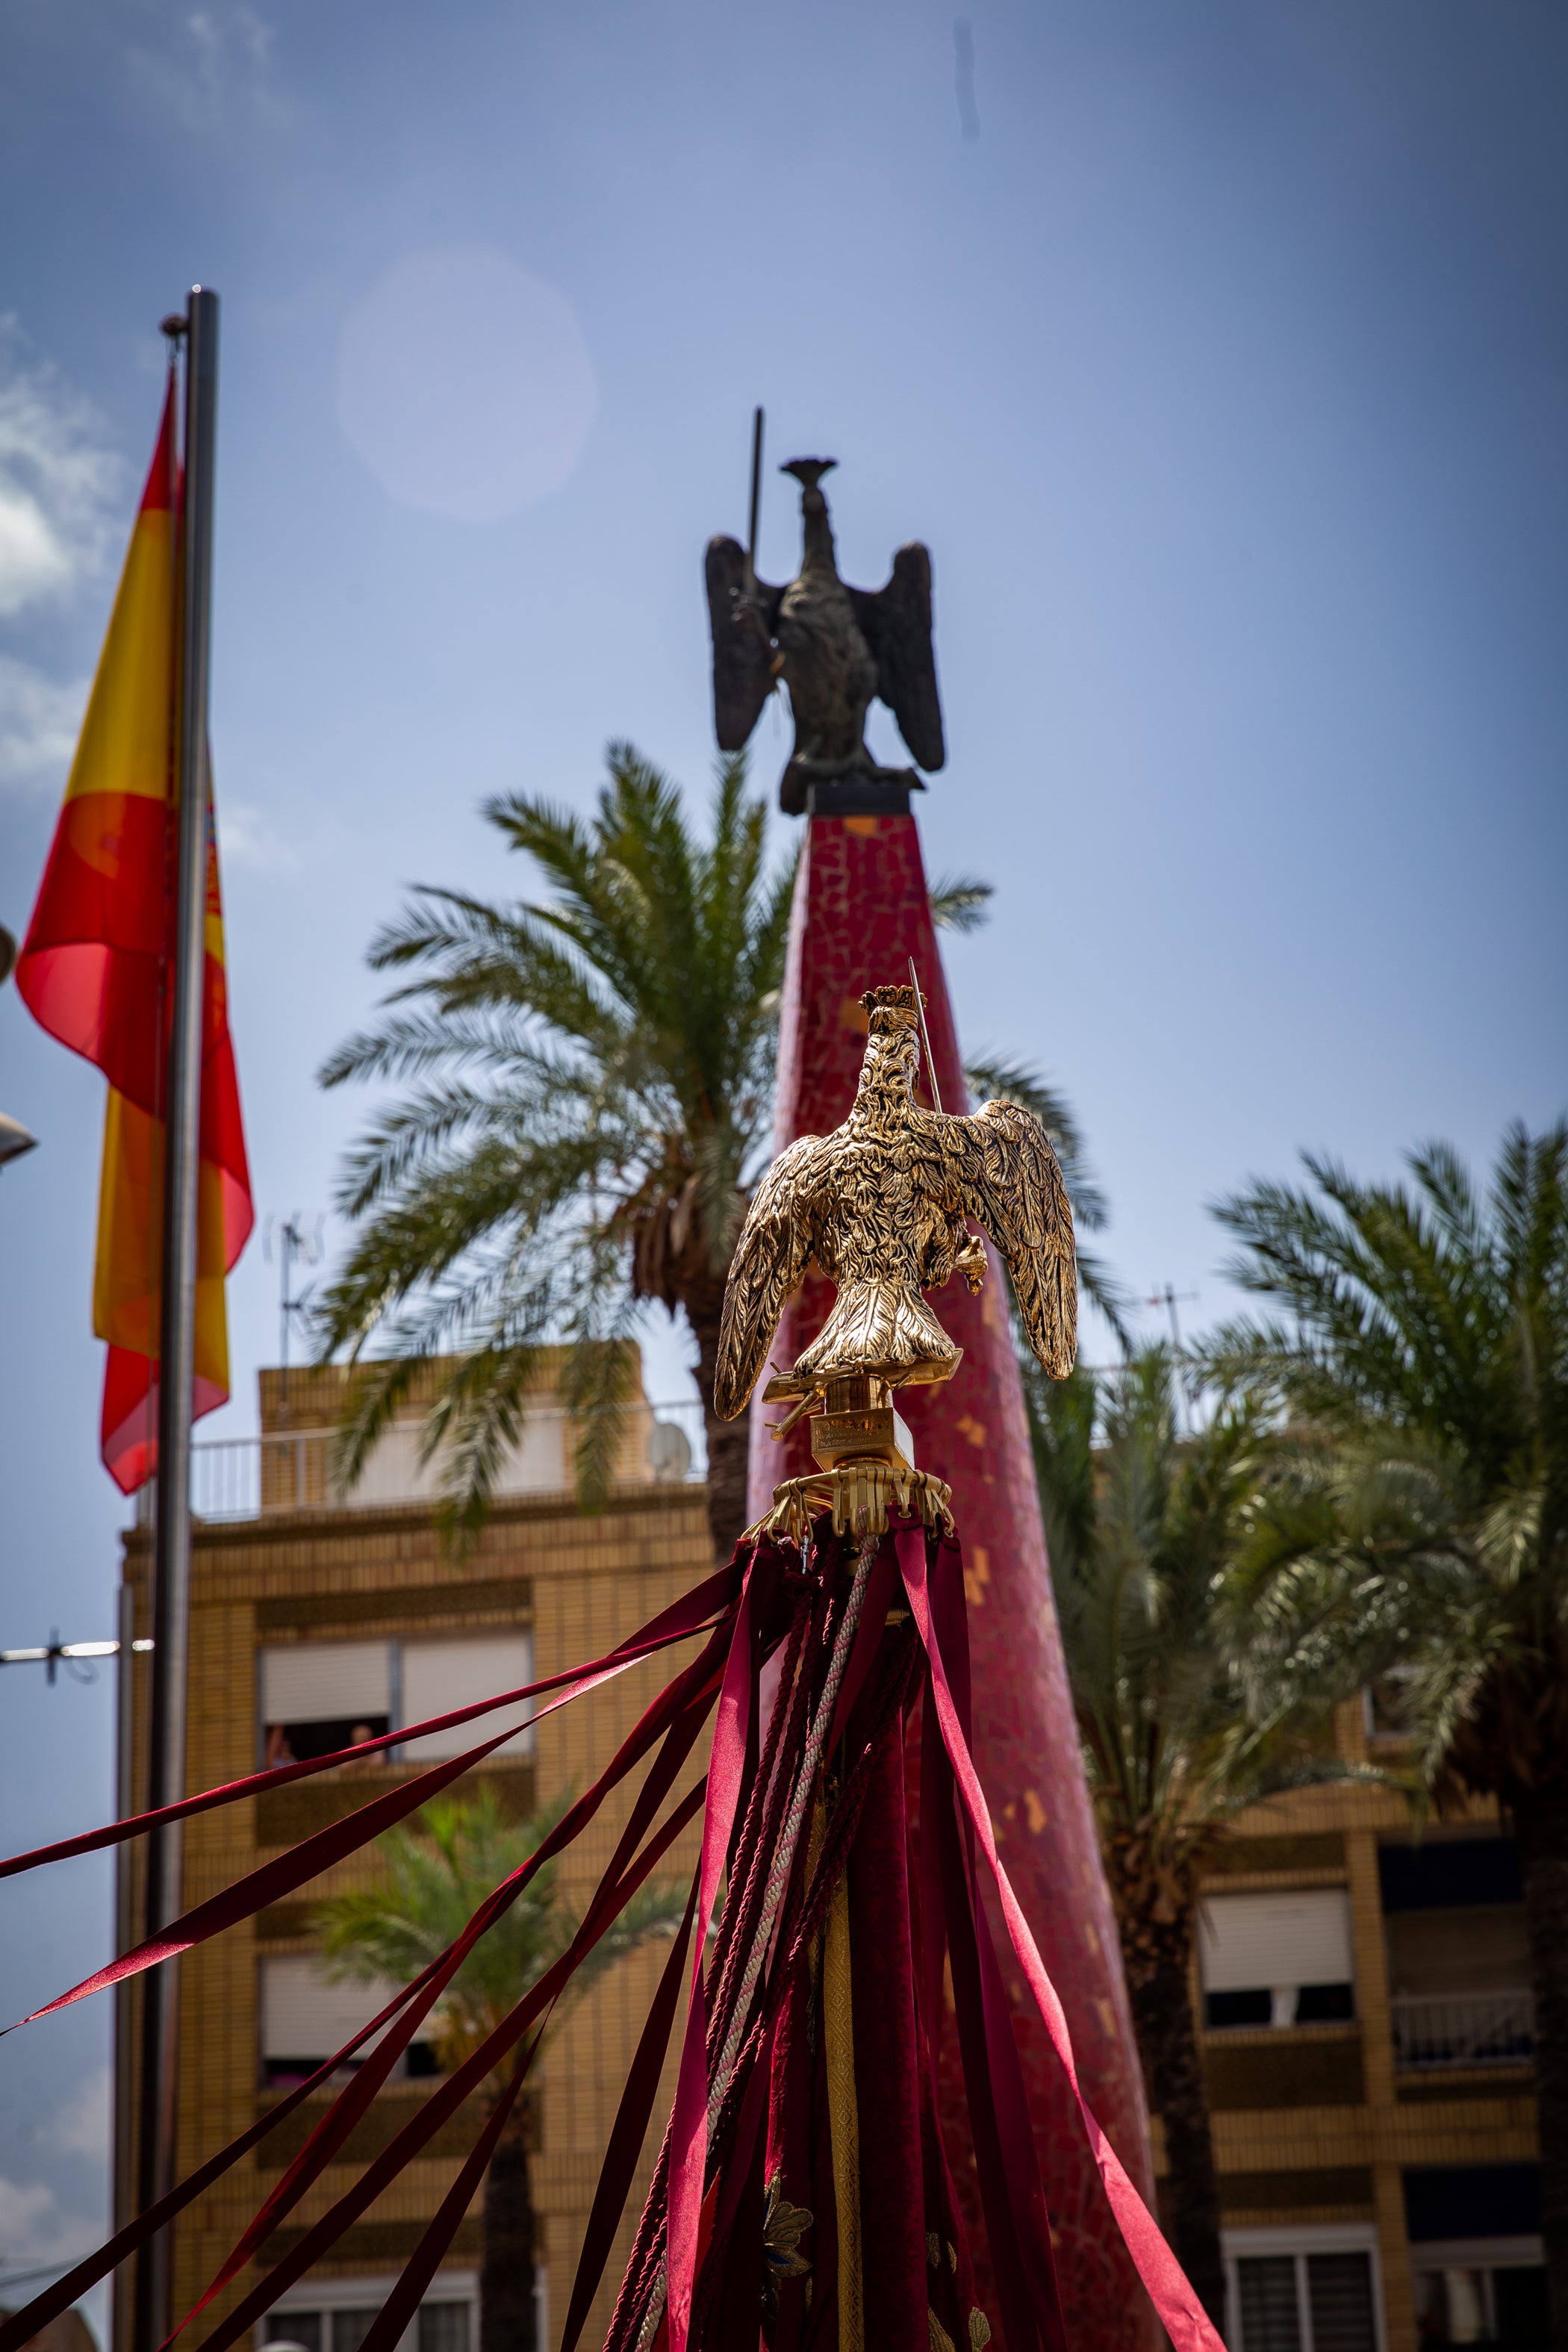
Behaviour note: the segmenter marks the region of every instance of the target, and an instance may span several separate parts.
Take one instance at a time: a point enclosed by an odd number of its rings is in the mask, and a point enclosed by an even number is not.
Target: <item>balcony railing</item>
[[[1514,1989],[1472,1993],[1433,1995],[1396,1995],[1391,1999],[1391,2020],[1396,2066],[1408,2069],[1521,2064],[1532,2057],[1534,2047],[1533,2000],[1529,1990]]]
[[[416,1424],[399,1424],[372,1456],[357,1486],[346,1494],[331,1476],[331,1430],[319,1426],[247,1438],[199,1441],[193,1445],[192,1503],[195,1517],[209,1522],[247,1520],[276,1512],[350,1510],[433,1498],[440,1490],[440,1465],[418,1464]],[[616,1485],[699,1483],[707,1475],[703,1421],[700,1402],[692,1399],[660,1404],[637,1403],[617,1410],[621,1425],[613,1473]],[[497,1495],[569,1493],[573,1484],[571,1424],[562,1408],[546,1404],[529,1415],[519,1448],[498,1479]],[[139,1518],[150,1516],[151,1486],[138,1496]]]

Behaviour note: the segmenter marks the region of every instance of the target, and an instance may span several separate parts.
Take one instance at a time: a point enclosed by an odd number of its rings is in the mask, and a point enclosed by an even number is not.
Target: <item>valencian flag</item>
[[[174,378],[37,905],[16,970],[17,988],[42,1027],[100,1067],[109,1081],[94,1282],[94,1331],[109,1344],[101,1424],[101,1458],[123,1492],[133,1492],[155,1472],[164,1129],[176,898],[179,468],[175,451]],[[228,1370],[225,1283],[254,1222],[227,1006],[216,846],[208,797],[194,1412],[197,1417],[227,1401]]]

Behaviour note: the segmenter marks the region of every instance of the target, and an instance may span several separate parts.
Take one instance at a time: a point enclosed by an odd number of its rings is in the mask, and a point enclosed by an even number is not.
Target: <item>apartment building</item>
[[[1241,1817],[1206,1884],[1194,1980],[1220,2176],[1233,2352],[1432,2352],[1442,2347],[1487,2344],[1535,2352],[1546,2340],[1532,2059],[1532,2019],[1517,1851],[1489,1805],[1473,1804],[1462,1820],[1429,1823],[1417,1842],[1402,1799],[1373,1785],[1344,1783],[1285,1794]],[[1358,1704],[1341,1708],[1335,1727],[1339,1752],[1358,1762],[1394,1760],[1403,1743]]]
[[[626,1408],[609,1507],[585,1518],[570,1493],[574,1426],[543,1381],[481,1538],[467,1559],[454,1559],[437,1528],[435,1476],[418,1459],[417,1392],[350,1495],[334,1490],[327,1433],[339,1401],[337,1371],[261,1374],[261,1439],[197,1450],[193,1571],[188,1771],[192,1787],[217,1784],[283,1758],[317,1756],[599,1655],[710,1570],[698,1416],[689,1409]],[[386,1990],[327,1981],[316,1960],[310,1912],[321,1898],[371,1880],[374,1859],[358,1855],[186,1958],[180,1985],[179,2158],[182,2174],[234,2138],[377,2011]],[[615,2108],[668,1946],[659,1943],[618,1962],[567,2016],[540,2063],[532,2184],[541,2228],[540,2345],[555,2341]],[[461,2113],[302,2282],[285,2292],[258,2334],[315,2352],[353,2352],[471,2147],[480,2117]],[[435,1759],[474,1743],[479,1727],[388,1750],[390,1760],[314,1777],[193,1822],[186,1832],[185,1900],[198,1901]],[[510,1740],[479,1769],[512,1818],[594,1779],[672,1670],[670,1657],[651,1660],[535,1727],[519,1711]],[[176,2226],[176,2307],[188,2310],[324,2109],[319,2095],[291,2116]],[[260,2261],[275,2263],[353,2181],[429,2090],[434,2053],[417,2042],[323,2182],[270,2239]],[[477,2352],[478,2208],[465,2221],[405,2341],[405,2352]],[[558,1866],[558,1889],[580,1911],[611,1852],[637,1784],[634,1777]],[[602,2333],[657,2146],[656,2132],[587,2337]],[[123,1572],[146,1630],[146,1537],[128,1536]],[[122,2105],[118,2189],[128,2196],[133,2095]],[[667,1872],[684,1885],[697,1857],[694,1831],[672,1850]]]

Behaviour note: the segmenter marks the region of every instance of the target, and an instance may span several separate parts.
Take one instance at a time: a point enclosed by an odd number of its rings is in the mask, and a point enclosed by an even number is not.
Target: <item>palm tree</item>
[[[1318,1444],[1261,1527],[1248,1573],[1260,1626],[1284,1653],[1310,1653],[1347,1682],[1394,1672],[1425,1801],[1439,1805],[1460,1790],[1492,1796],[1511,1818],[1519,1844],[1535,1998],[1544,2240],[1553,2352],[1568,2352],[1568,1122],[1536,1136],[1510,1128],[1484,1194],[1449,1147],[1430,1144],[1409,1158],[1414,1185],[1362,1186],[1329,1160],[1307,1158],[1315,1192],[1257,1182],[1217,1212],[1245,1247],[1231,1271],[1282,1312],[1223,1335],[1228,1359],[1274,1379]]]
[[[386,1870],[384,1882],[319,1906],[313,1918],[329,1977],[410,1982],[458,1936],[483,1898],[531,1854],[564,1811],[565,1800],[521,1822],[508,1823],[493,1790],[482,1784],[476,1797],[439,1800],[424,1809],[412,1826],[395,1828],[376,1842]],[[580,1924],[555,1887],[553,1864],[543,1864],[508,1911],[478,1940],[432,2014],[435,2056],[445,2072],[462,2063],[567,1948]],[[515,2105],[487,2169],[484,2190],[480,2289],[480,2352],[518,2352],[534,2342],[535,2226],[530,2172],[531,2113],[526,2094]],[[645,1885],[577,1968],[554,2011],[555,2023],[612,1964],[654,1935],[674,1931],[685,1897],[674,1889]],[[501,2084],[492,2076],[486,2095],[492,2102]]]
[[[693,837],[674,786],[626,744],[607,751],[608,780],[588,821],[522,794],[492,800],[483,812],[509,845],[531,856],[554,895],[503,906],[450,890],[426,889],[372,945],[373,968],[408,974],[375,1025],[333,1055],[321,1078],[417,1081],[376,1118],[351,1159],[340,1204],[362,1223],[353,1251],[320,1310],[320,1350],[363,1357],[336,1467],[351,1482],[428,1358],[455,1353],[423,1431],[427,1454],[444,1447],[448,1509],[459,1529],[477,1526],[500,1463],[517,1437],[545,1341],[570,1342],[565,1402],[582,1416],[577,1473],[584,1501],[602,1497],[614,1452],[614,1408],[626,1392],[636,1319],[645,1301],[683,1314],[696,1343],[708,1446],[710,1529],[726,1557],[745,1521],[747,1425],[718,1421],[710,1402],[726,1267],[770,1126],[776,1024],[794,867],[766,867],[763,806],[746,798],[742,758],[721,762],[708,841]]]
[[[1289,1687],[1270,1705],[1249,1708],[1231,1636],[1226,1578],[1268,1469],[1272,1440],[1265,1410],[1245,1391],[1221,1399],[1207,1423],[1186,1440],[1178,1435],[1176,1372],[1171,1352],[1158,1345],[1132,1355],[1121,1377],[1105,1382],[1080,1367],[1065,1383],[1042,1383],[1032,1398],[1032,1436],[1067,1665],[1119,1931],[1138,2045],[1152,2103],[1163,2119],[1169,2158],[1173,2248],[1216,2327],[1225,2325],[1219,2198],[1202,2059],[1188,1988],[1202,1875],[1237,1814],[1272,1793],[1346,1769],[1310,1746],[1310,1717]]]

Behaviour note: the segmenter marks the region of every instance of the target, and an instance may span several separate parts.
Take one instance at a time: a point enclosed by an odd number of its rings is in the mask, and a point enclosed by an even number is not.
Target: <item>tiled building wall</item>
[[[279,1516],[197,1532],[193,1579],[188,1785],[194,1789],[232,1780],[257,1767],[257,1649],[264,1643],[532,1627],[538,1676],[605,1652],[710,1568],[704,1496],[700,1489],[643,1486],[633,1500],[587,1519],[556,1504],[498,1507],[471,1556],[458,1563],[444,1549],[427,1510]],[[667,1946],[659,1944],[620,1962],[569,2015],[542,2060],[535,2180],[555,2323],[563,2315],[604,2144]],[[182,2173],[246,2129],[268,2095],[258,2082],[258,1964],[264,1953],[307,1951],[310,1905],[369,1877],[374,1862],[356,1855],[186,1958],[182,1979],[179,2161]],[[185,1902],[202,1900],[413,1768],[330,1774],[194,1821],[186,1830]],[[647,1661],[538,1726],[535,1757],[489,1767],[510,1809],[523,1814],[540,1796],[590,1783],[685,1652]],[[320,2112],[310,2102],[184,2218],[176,2237],[175,2291],[183,2312],[201,2292]],[[355,2224],[328,2268],[344,2273],[395,2271],[452,2181],[478,2122],[461,2115]],[[391,2086],[321,2183],[268,2242],[272,2262],[345,2190],[428,2088],[417,2081]],[[580,1909],[609,1854],[638,1784],[634,1774],[563,1863],[557,1883]],[[605,2323],[636,2212],[611,2263],[588,2335]],[[471,2269],[478,2249],[478,2208],[461,2227],[450,2262]],[[684,1884],[696,1858],[694,1830],[671,1851],[666,1873]],[[126,1576],[140,1587],[147,1566],[142,1542],[130,1540]],[[654,2132],[633,2202],[637,2205],[658,2150]]]
[[[1384,2297],[1386,2352],[1415,2352],[1417,2341],[1402,2180],[1405,2168],[1444,2165],[1490,2166],[1531,2162],[1537,2150],[1532,2070],[1528,2065],[1453,2068],[1427,2076],[1395,2070],[1378,1862],[1379,1843],[1410,1838],[1410,1811],[1394,1788],[1338,1783],[1283,1794],[1241,1816],[1207,1883],[1213,1892],[1336,1886],[1349,1894],[1357,2011],[1352,2023],[1205,2032],[1203,2041],[1225,2226],[1229,2230],[1373,2223]],[[1342,1707],[1336,1725],[1338,1751],[1352,1762],[1395,1761],[1395,1751],[1370,1755],[1361,1707]],[[1495,1807],[1477,1801],[1468,1810],[1472,1827],[1496,1826]],[[1201,2018],[1203,1998],[1195,1960],[1192,1993]],[[1157,2140],[1156,2170],[1167,2168]]]

